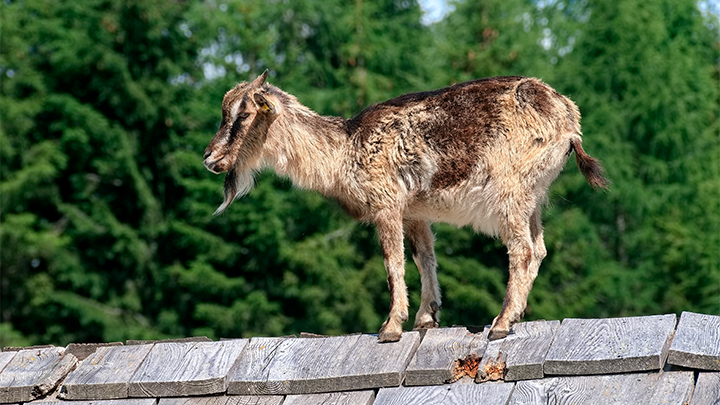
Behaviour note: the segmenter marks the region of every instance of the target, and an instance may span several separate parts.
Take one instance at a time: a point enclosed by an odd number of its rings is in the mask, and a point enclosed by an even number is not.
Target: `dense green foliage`
[[[585,150],[602,160],[613,183],[609,193],[592,192],[571,161],[552,188],[549,207],[544,215],[548,253],[530,297],[527,318],[601,317],[692,311],[720,314],[720,98],[718,17],[701,12],[693,0],[553,2],[498,0],[452,3],[454,11],[432,26],[419,23],[423,12],[414,0],[292,1],[249,0],[168,2],[154,0],[141,2],[18,0],[0,4],[0,345],[80,342],[204,335],[214,338],[311,332],[320,333],[376,332],[390,300],[375,230],[351,219],[337,204],[316,193],[295,189],[288,181],[268,172],[259,174],[255,189],[218,218],[211,215],[221,201],[222,177],[209,174],[202,165],[202,152],[218,127],[222,95],[233,85],[270,68],[270,80],[320,113],[350,116],[365,106],[410,91],[426,90],[485,75],[516,74],[540,77],[578,103],[582,112]],[[504,247],[498,241],[444,224],[435,224],[439,272],[444,297],[443,324],[486,324],[497,314],[504,296],[507,260]],[[410,260],[407,274],[412,310],[419,304],[419,277]]]

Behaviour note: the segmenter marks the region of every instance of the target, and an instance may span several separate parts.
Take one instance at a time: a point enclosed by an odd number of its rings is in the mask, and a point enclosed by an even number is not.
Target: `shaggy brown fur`
[[[253,173],[263,167],[272,167],[278,174],[289,176],[297,186],[315,190],[339,201],[353,217],[376,225],[383,252],[391,294],[390,313],[379,333],[380,341],[395,341],[400,338],[403,322],[408,319],[408,304],[404,273],[403,236],[408,238],[422,281],[422,301],[415,318],[415,328],[438,327],[441,302],[430,223],[441,221],[463,226],[472,225],[477,231],[500,237],[508,249],[510,261],[507,293],[500,313],[492,323],[490,339],[505,338],[513,324],[521,318],[527,298],[541,262],[546,255],[540,213],[549,186],[561,170],[570,152],[575,151],[578,166],[593,187],[605,188],[607,184],[598,161],[585,153],[581,146],[580,115],[574,103],[537,79],[520,77],[498,77],[472,81],[433,91],[409,94],[372,106],[349,120],[320,116],[298,102],[296,98],[265,82],[266,72],[251,83],[241,83],[224,96],[222,125],[204,153],[205,165],[213,173],[228,172],[225,182],[225,200],[216,213],[224,211],[232,201],[248,192],[253,185]]]

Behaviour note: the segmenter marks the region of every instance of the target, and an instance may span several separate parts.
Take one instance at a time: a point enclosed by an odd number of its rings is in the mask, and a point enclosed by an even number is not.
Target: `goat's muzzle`
[[[229,169],[224,161],[224,157],[217,158],[211,151],[206,150],[203,157],[204,159],[203,163],[206,169],[215,174],[219,174],[225,172]]]

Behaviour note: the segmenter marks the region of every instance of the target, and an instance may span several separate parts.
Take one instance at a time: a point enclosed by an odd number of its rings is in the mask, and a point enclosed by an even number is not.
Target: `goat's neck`
[[[330,196],[337,187],[344,145],[348,138],[342,118],[320,116],[308,108],[298,104],[284,110],[270,126],[264,149],[264,160],[266,165],[273,168],[278,174],[290,177],[294,184],[303,188],[316,190]]]

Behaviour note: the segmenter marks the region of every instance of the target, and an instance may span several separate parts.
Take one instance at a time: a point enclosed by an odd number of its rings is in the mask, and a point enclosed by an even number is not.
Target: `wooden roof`
[[[404,404],[672,404],[707,405],[720,403],[720,316],[683,312],[678,323],[675,314],[624,318],[524,322],[516,325],[508,338],[487,342],[487,328],[474,334],[465,327],[432,329],[425,333],[405,332],[398,343],[378,343],[375,334],[326,337],[267,337],[213,341],[201,338],[151,342],[145,341],[95,345],[72,344],[67,347],[6,348],[0,355],[0,403],[98,405],[199,405]]]

